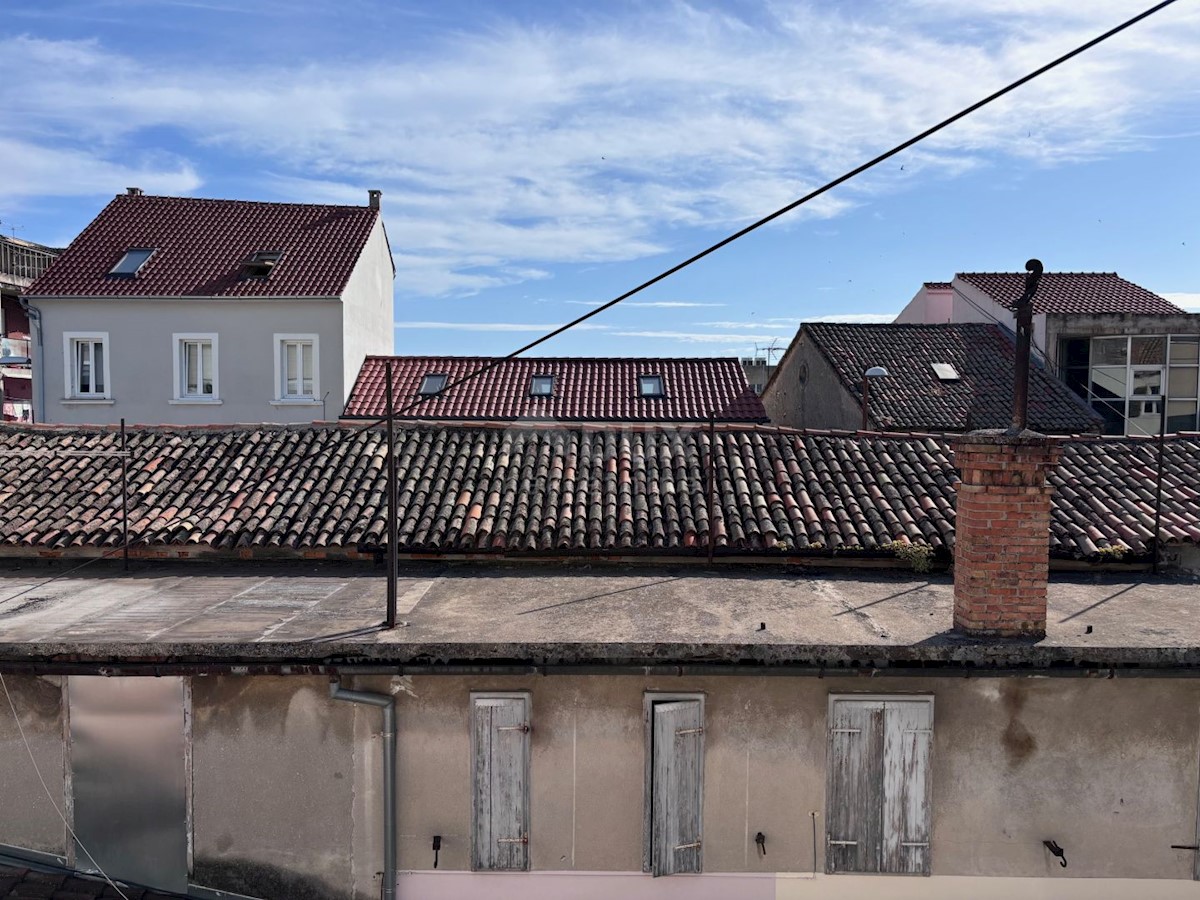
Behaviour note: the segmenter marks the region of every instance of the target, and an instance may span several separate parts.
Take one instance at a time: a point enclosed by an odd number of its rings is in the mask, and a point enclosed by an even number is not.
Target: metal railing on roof
[[[32,281],[41,275],[58,255],[58,251],[37,245],[0,236],[0,280]]]

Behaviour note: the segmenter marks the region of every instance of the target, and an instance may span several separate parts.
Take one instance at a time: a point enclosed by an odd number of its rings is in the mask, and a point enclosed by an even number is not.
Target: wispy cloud
[[[772,320],[768,319],[760,322],[752,321],[709,321],[695,323],[700,326],[726,329],[765,330],[787,330],[788,326],[781,323],[776,323]]]
[[[617,331],[609,331],[610,335],[617,337],[648,338],[686,343],[723,343],[728,344],[749,341],[767,343],[780,339],[778,334],[759,334],[692,332],[661,330],[647,330]]]
[[[561,327],[561,325],[500,322],[460,322],[438,321],[396,321],[393,326],[397,329],[438,330],[449,330],[475,332],[510,332],[547,333]],[[608,326],[584,323],[580,325],[574,326],[575,330],[590,330],[601,331],[608,330]]]
[[[1193,312],[1200,312],[1200,292],[1166,292],[1159,295],[1176,305]]]
[[[722,307],[728,305],[724,303],[681,301],[624,301],[618,305],[622,308],[661,308],[665,309],[686,308]],[[565,304],[597,307],[608,301],[600,300],[596,301],[566,300]]]
[[[861,314],[832,314],[803,318],[801,322],[816,322],[862,324],[884,324],[893,322],[899,313],[885,313],[881,314],[863,313]]]

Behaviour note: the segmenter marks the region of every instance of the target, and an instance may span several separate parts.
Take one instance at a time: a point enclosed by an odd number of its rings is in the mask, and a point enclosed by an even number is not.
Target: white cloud
[[[778,324],[769,318],[760,322],[752,321],[708,321],[695,323],[700,326],[727,329],[737,329],[754,330],[758,329],[775,330],[787,330],[787,326],[783,324]]]
[[[675,341],[685,343],[724,343],[728,344],[743,341],[752,341],[760,343],[768,343],[780,339],[778,334],[741,334],[698,332],[688,332],[664,330],[637,330],[635,331],[610,331],[609,334],[616,337],[625,337],[648,338]]]
[[[1172,303],[1185,309],[1194,312],[1200,312],[1200,292],[1161,292],[1160,296]]]
[[[693,225],[725,230],[766,213],[1140,10],[1145,0],[909,0],[893,3],[747,5],[745,18],[678,3],[635,5],[623,19],[597,11],[586,26],[493,21],[486,30],[455,29],[388,58],[314,58],[231,67],[186,56],[149,63],[92,42],[19,37],[0,40],[0,58],[21,61],[0,82],[6,132],[0,198],[37,194],[113,194],[128,184],[183,194],[200,187],[206,153],[229,154],[247,175],[283,199],[361,201],[366,187],[381,188],[402,291],[421,296],[461,295],[542,276],[551,265],[632,260],[674,249],[674,229]],[[905,172],[876,170],[788,216],[785,221],[834,217],[878,193],[912,189],[935,175],[948,177],[1005,155],[1047,165],[1141,148],[1157,114],[1190,91],[1200,76],[1200,15],[1195,4],[1178,4],[904,154]],[[140,158],[132,151],[165,135],[178,155]]]
[[[459,322],[437,321],[396,321],[393,326],[397,329],[440,330],[451,330],[477,332],[513,332],[546,333],[556,330],[562,325],[497,322]],[[607,330],[609,326],[586,324],[575,325],[573,330]]]
[[[877,314],[867,313],[859,314],[834,314],[803,318],[802,322],[816,322],[862,324],[886,324],[894,321],[898,313]]]

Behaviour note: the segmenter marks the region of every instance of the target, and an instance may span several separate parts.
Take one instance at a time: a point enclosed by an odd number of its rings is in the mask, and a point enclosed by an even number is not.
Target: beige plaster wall
[[[797,428],[857,430],[861,425],[861,407],[859,399],[845,388],[832,365],[802,330],[796,341],[782,360],[762,396],[763,403],[773,424]]]

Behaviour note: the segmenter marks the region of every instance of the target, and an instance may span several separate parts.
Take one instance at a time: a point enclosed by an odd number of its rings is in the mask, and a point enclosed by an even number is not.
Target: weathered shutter
[[[527,699],[519,697],[478,697],[473,699],[473,762],[474,770],[472,867],[477,870],[528,870],[529,799],[528,794],[529,723]]]
[[[703,728],[700,702],[696,700],[653,703],[652,754],[651,870],[654,876],[701,871],[702,865],[702,802]]]
[[[887,702],[885,706],[885,725],[883,787],[883,871],[895,873],[930,874],[930,796],[929,761],[932,736],[932,706],[926,701]]]
[[[885,731],[884,706],[880,701],[852,700],[835,700],[832,705],[828,764],[829,770],[827,810],[827,872],[880,872],[883,836],[881,813],[882,770]]]

